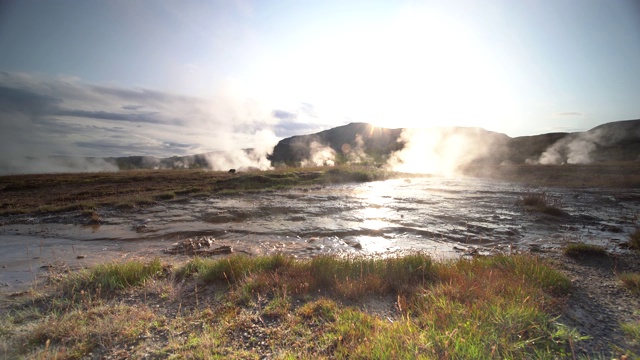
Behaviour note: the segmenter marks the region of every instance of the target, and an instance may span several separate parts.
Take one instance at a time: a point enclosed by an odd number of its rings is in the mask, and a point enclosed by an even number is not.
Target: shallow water
[[[561,246],[573,240],[602,245],[613,251],[622,251],[619,246],[637,226],[640,209],[640,190],[532,188],[517,184],[472,178],[430,178],[393,179],[378,182],[295,189],[246,195],[213,197],[167,202],[133,211],[123,211],[107,208],[98,211],[102,218],[100,224],[87,225],[88,219],[75,212],[40,216],[8,216],[0,218],[0,266],[0,282],[7,285],[24,280],[25,275],[33,277],[33,259],[41,263],[73,259],[80,265],[106,258],[133,256],[137,254],[162,255],[162,249],[179,240],[201,236],[213,237],[217,245],[231,245],[235,250],[258,254],[280,252],[306,258],[317,254],[373,254],[380,256],[417,250],[428,252],[439,258],[449,258],[473,252],[483,253],[525,250],[543,251]],[[527,194],[545,192],[548,201],[567,212],[569,217],[554,217],[529,210],[517,203]]]

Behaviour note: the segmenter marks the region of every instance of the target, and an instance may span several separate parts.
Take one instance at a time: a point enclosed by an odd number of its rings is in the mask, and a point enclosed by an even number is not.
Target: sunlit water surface
[[[280,252],[299,257],[307,257],[319,254],[359,254],[385,256],[417,250],[427,252],[438,258],[444,258],[501,251],[508,252],[529,250],[542,251],[559,247],[571,241],[580,241],[601,245],[617,252],[638,224],[637,217],[640,212],[640,192],[634,190],[531,188],[516,184],[484,179],[433,177],[389,180],[379,182],[330,186],[231,196],[219,196],[163,203],[132,211],[124,211],[108,208],[99,210],[102,220],[100,224],[86,225],[87,219],[76,213],[47,215],[42,217],[16,216],[0,218],[0,261],[5,268],[0,274],[0,281],[9,285],[19,277],[16,272],[34,273],[33,268],[57,260],[97,261],[106,258],[140,255],[161,255],[163,249],[182,239],[205,236],[214,238],[216,244],[232,246],[235,250],[256,254]],[[527,209],[518,203],[526,194],[543,192],[550,204],[567,211],[569,217],[555,217]]]

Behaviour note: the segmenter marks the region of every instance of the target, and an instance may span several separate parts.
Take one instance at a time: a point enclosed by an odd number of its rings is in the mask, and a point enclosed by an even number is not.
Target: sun
[[[510,83],[503,74],[501,65],[495,56],[496,50],[489,44],[483,42],[464,24],[431,10],[419,8],[409,8],[389,16],[385,21],[368,23],[337,34],[328,34],[309,41],[264,67],[265,77],[261,77],[265,94],[282,98],[295,98],[302,102],[312,103],[326,115],[327,120],[336,121],[366,122],[388,128],[455,126],[477,126],[496,130],[511,118],[516,107]]]

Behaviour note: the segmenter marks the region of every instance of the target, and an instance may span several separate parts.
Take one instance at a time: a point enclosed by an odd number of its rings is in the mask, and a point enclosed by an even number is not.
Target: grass
[[[545,193],[543,192],[541,193],[533,193],[523,196],[521,200],[519,201],[520,205],[525,206],[527,209],[545,214],[556,217],[567,217],[570,215],[563,210],[555,206],[550,205],[547,198]]]
[[[619,275],[619,278],[627,289],[636,294],[640,294],[640,273],[623,273]]]
[[[87,290],[96,291],[100,290],[111,291],[141,285],[146,281],[152,278],[162,276],[164,270],[163,266],[158,258],[146,263],[136,260],[123,263],[107,263],[96,266],[90,269],[83,269],[70,275],[64,279],[62,287],[70,292],[86,291]]]
[[[636,322],[627,322],[629,323],[624,323],[621,325],[622,329],[625,334],[633,339],[636,343],[640,343],[640,323]]]
[[[575,258],[588,257],[608,257],[607,252],[605,248],[601,246],[591,244],[579,243],[573,243],[569,244],[563,248],[563,253],[567,256]]]
[[[465,169],[465,173],[470,176],[483,177],[521,183],[534,186],[568,187],[573,188],[640,188],[640,163],[636,161],[627,161],[625,162],[598,162],[590,164],[537,165],[529,164],[495,165],[481,164]]]
[[[409,359],[418,358],[556,358],[570,355],[573,343],[581,338],[576,332],[557,323],[556,316],[563,298],[570,292],[570,281],[536,257],[520,255],[489,257],[448,262],[434,262],[426,255],[417,253],[402,257],[385,259],[320,257],[302,260],[280,255],[249,257],[236,255],[215,260],[196,258],[168,273],[170,267],[157,261],[109,264],[72,274],[57,283],[49,294],[41,295],[13,307],[3,322],[6,330],[0,333],[0,342],[9,357],[49,358],[117,357],[186,358],[273,358],[280,359],[353,358],[360,359],[383,358]],[[371,299],[384,303],[383,310],[368,311]]]
[[[345,165],[333,167],[299,168],[283,167],[268,171],[255,171],[232,174],[225,172],[198,170],[127,170],[110,173],[41,174],[0,176],[0,214],[43,213],[79,210],[93,210],[101,206],[115,206],[121,209],[132,209],[159,201],[224,194],[235,194],[252,191],[272,191],[291,187],[381,180],[407,174],[396,174],[371,166]],[[545,186],[625,188],[640,188],[639,162],[623,163],[602,163],[587,165],[544,166],[540,165],[506,165],[477,172],[471,171],[472,175]],[[569,215],[558,208],[542,202],[540,206],[526,205],[532,201],[547,200],[543,194],[532,194],[522,199],[523,204],[531,209],[553,216],[562,217]]]
[[[132,170],[108,173],[47,174],[0,176],[0,215],[22,213],[47,213],[79,210],[92,211],[101,206],[114,206],[119,209],[126,210],[148,205],[158,201],[179,200],[185,198],[278,190],[298,186],[320,185],[338,183],[372,181],[390,178],[393,174],[374,167],[346,166],[335,167],[301,168],[284,168],[268,171],[256,171],[231,174],[224,172],[218,172],[198,170]]]

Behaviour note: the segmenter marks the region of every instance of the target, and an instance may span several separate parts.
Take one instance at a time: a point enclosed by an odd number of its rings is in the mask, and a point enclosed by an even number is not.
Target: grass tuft
[[[625,287],[631,291],[636,294],[640,294],[640,273],[622,273],[618,276],[620,280],[621,280]]]
[[[629,322],[621,324],[621,327],[624,333],[628,336],[632,338],[636,343],[640,343],[640,322]]]
[[[524,206],[530,210],[542,213],[548,215],[556,217],[569,217],[569,214],[563,210],[555,206],[550,205],[547,198],[546,193],[542,192],[543,193],[531,193],[523,196],[519,202],[520,205]]]
[[[608,256],[607,252],[605,248],[601,246],[591,244],[579,243],[572,243],[574,244],[569,244],[563,249],[563,253],[567,256],[575,258],[590,257],[606,257]]]
[[[64,287],[69,290],[75,291],[100,289],[110,291],[123,289],[143,284],[150,278],[163,276],[163,266],[159,259],[155,259],[147,263],[139,261],[132,261],[120,263],[110,263],[99,265],[93,268],[82,270],[69,276],[64,282]]]

